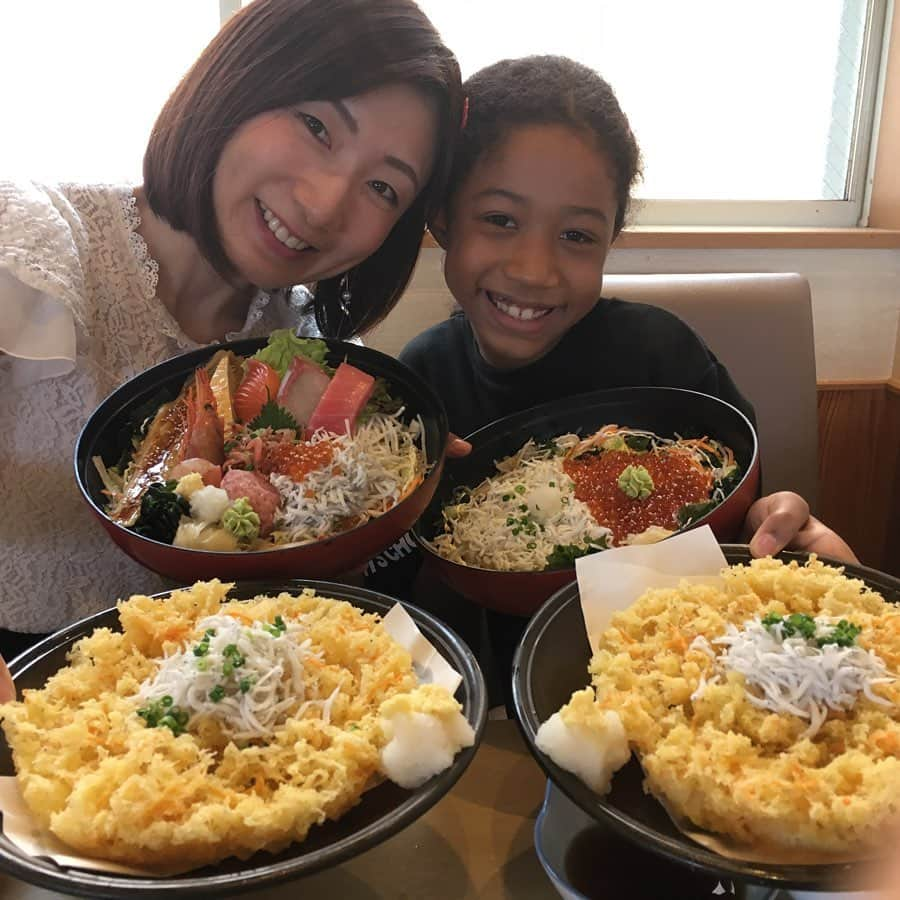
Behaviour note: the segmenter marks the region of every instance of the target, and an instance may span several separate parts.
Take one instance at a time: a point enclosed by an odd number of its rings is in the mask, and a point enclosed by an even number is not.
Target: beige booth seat
[[[752,402],[756,410],[761,449],[763,491],[795,490],[815,506],[818,473],[816,383],[811,305],[808,281],[800,275],[763,273],[729,274],[696,274],[608,275],[604,282],[603,295],[653,304],[670,310],[694,327],[729,371],[743,394]],[[414,285],[384,322],[364,337],[365,344],[396,356],[410,338],[448,316],[453,304],[449,292],[432,289],[419,290]]]

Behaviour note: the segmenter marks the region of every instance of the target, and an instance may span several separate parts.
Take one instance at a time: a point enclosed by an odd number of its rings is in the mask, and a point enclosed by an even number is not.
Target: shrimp
[[[181,459],[196,458],[205,459],[220,466],[224,461],[224,425],[218,414],[216,400],[211,388],[208,372],[202,367],[196,370],[194,387],[188,391],[186,436],[182,449]]]
[[[203,459],[218,466],[224,461],[224,426],[217,413],[216,401],[211,389],[208,372],[201,368],[196,371],[193,385],[186,387],[178,398],[161,406],[125,473],[121,492],[111,495],[111,504],[107,514],[114,521],[129,528],[137,520],[143,495],[152,483],[167,480],[177,465],[187,460]]]

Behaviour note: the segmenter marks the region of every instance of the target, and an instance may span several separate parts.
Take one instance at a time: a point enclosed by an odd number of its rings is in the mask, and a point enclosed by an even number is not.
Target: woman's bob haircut
[[[223,250],[213,204],[213,177],[224,146],[241,124],[262,113],[311,100],[336,100],[360,94],[386,84],[401,83],[412,86],[433,101],[439,121],[433,174],[412,205],[401,217],[378,250],[354,269],[351,278],[352,299],[349,317],[340,306],[340,275],[317,283],[313,303],[317,325],[326,336],[346,337],[364,332],[384,318],[402,294],[412,273],[428,217],[439,205],[451,164],[450,155],[461,117],[462,95],[458,63],[427,18],[412,0],[255,0],[228,20],[169,97],[152,130],[143,165],[144,187],[151,210],[174,228],[191,234],[206,258],[225,279],[236,275]]]

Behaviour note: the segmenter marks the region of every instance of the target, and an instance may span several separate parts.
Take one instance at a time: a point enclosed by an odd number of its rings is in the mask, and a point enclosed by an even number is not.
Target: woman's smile
[[[300,251],[317,249],[299,237],[258,198],[257,203],[264,227],[276,240],[281,247],[294,252],[295,256]]]

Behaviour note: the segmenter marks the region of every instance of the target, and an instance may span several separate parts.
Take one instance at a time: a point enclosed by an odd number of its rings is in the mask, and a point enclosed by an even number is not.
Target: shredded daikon
[[[754,706],[781,714],[790,714],[808,720],[810,724],[800,738],[815,737],[830,711],[849,710],[861,695],[871,702],[886,707],[894,707],[892,703],[874,692],[872,687],[893,682],[895,678],[888,670],[883,660],[872,651],[856,646],[840,646],[830,642],[819,648],[816,641],[829,634],[835,623],[827,617],[816,617],[816,634],[808,638],[800,635],[786,636],[781,625],[765,625],[758,619],[747,621],[741,630],[729,623],[724,634],[711,642],[727,648],[715,658],[719,671],[732,670],[745,677],[747,698]],[[697,701],[708,686],[719,679],[718,673],[709,679],[704,676],[690,699]],[[691,644],[691,648],[711,655],[710,643],[699,635]]]
[[[575,497],[575,484],[564,471],[562,453],[578,439],[574,436],[563,436],[552,445],[539,447],[531,440],[516,454],[495,464],[499,474],[484,480],[458,503],[443,508],[445,531],[433,540],[440,555],[459,563],[502,571],[534,571],[544,569],[555,547],[568,545],[605,547],[610,530],[598,524],[587,506]]]
[[[301,481],[297,482],[285,475],[273,474],[269,478],[282,497],[283,505],[276,518],[277,543],[304,543],[322,539],[346,528],[348,522],[360,524],[391,509],[405,496],[411,483],[421,474],[424,465],[423,429],[419,418],[404,424],[401,410],[392,415],[378,413],[360,426],[355,434],[336,435],[320,431],[312,435],[311,442],[329,441],[334,453],[328,464],[307,474]]]
[[[180,651],[165,657],[155,675],[141,686],[138,697],[143,701],[166,701],[167,706],[188,712],[188,729],[195,716],[212,716],[220,722],[223,732],[236,741],[269,737],[288,716],[301,713],[311,705],[321,705],[323,720],[329,721],[331,705],[337,690],[328,698],[308,697],[304,663],[311,657],[321,660],[321,655],[310,650],[311,640],[301,638],[304,628],[302,620],[277,621],[275,625],[258,621],[249,626],[228,615],[219,614],[205,618],[198,623],[199,637]]]

